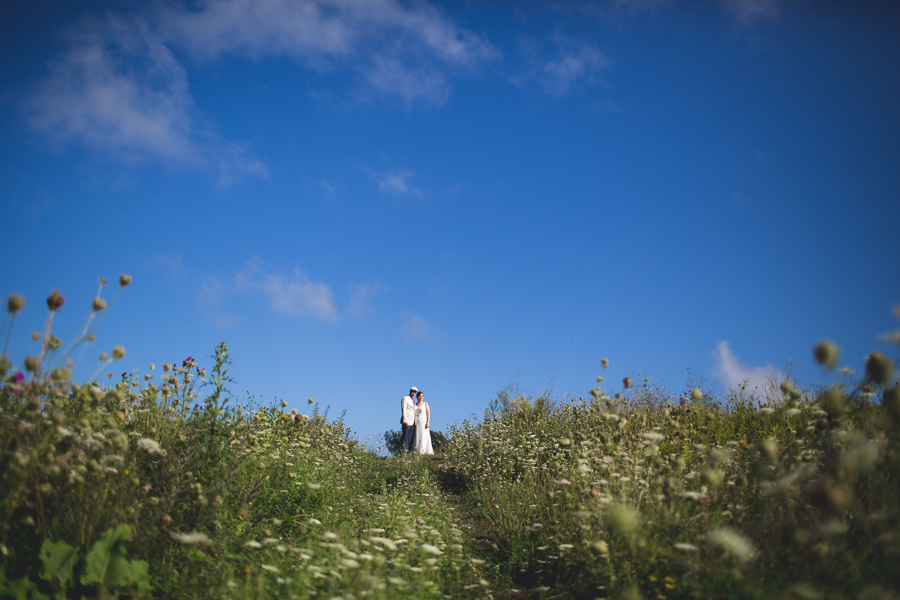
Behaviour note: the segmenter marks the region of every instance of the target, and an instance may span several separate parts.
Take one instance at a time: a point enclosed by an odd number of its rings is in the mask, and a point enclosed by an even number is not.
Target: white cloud
[[[335,59],[361,55],[373,39],[389,37],[395,46],[412,47],[427,52],[448,65],[473,66],[485,60],[497,57],[499,53],[487,41],[473,33],[457,27],[430,4],[423,2],[404,4],[394,0],[212,0],[203,4],[203,10],[168,10],[163,13],[163,29],[168,36],[200,58],[209,59],[225,54],[256,57],[264,55],[276,56],[285,55],[322,67],[329,65]]]
[[[557,32],[550,36],[555,48],[549,54],[545,49],[543,43],[530,39],[519,40],[527,59],[528,69],[525,74],[512,78],[513,83],[523,85],[535,81],[540,84],[544,92],[554,97],[560,97],[577,87],[592,87],[603,84],[602,71],[612,63],[596,46],[588,42],[576,40],[562,35]]]
[[[441,105],[445,103],[449,95],[450,87],[444,74],[432,68],[410,67],[394,57],[377,56],[373,58],[372,64],[363,68],[364,78],[374,92],[382,96],[397,95],[409,104],[420,101],[426,104]]]
[[[235,275],[235,286],[238,291],[253,291],[261,293],[268,297],[271,309],[276,312],[295,317],[309,317],[328,322],[335,322],[339,320],[330,287],[326,284],[312,282],[303,270],[297,267],[289,275],[282,273],[263,265],[259,259],[254,257],[245,265],[244,269]]]
[[[153,266],[163,271],[170,280],[177,283],[184,281],[189,273],[182,254],[174,251],[171,251],[164,254],[154,256],[150,263]]]
[[[385,174],[375,173],[371,173],[378,181],[379,193],[402,194],[410,194],[420,198],[424,197],[420,190],[411,184],[409,180],[413,177],[414,173],[404,169],[393,169]]]
[[[69,48],[50,64],[47,76],[23,105],[29,124],[60,141],[79,140],[119,158],[138,160],[152,158],[185,167],[215,170],[220,184],[229,184],[246,175],[268,177],[268,168],[240,144],[222,139],[200,119],[189,90],[187,72],[171,52],[171,47],[183,48],[196,60],[208,60],[227,55],[256,58],[287,56],[317,70],[348,68],[361,74],[361,80],[370,94],[399,98],[408,103],[443,104],[451,90],[444,69],[471,69],[500,55],[484,38],[458,27],[427,2],[407,4],[392,0],[208,0],[191,9],[167,7],[137,17],[109,15],[104,19],[81,21],[69,36]]]
[[[556,97],[564,96],[574,85],[581,85],[592,87],[603,83],[600,72],[611,63],[593,44],[583,42],[578,44],[566,43],[560,45],[559,54],[557,60],[550,60],[541,65],[538,77],[546,93]]]
[[[229,287],[222,278],[215,276],[208,276],[201,280],[195,299],[203,314],[205,320],[220,329],[232,327],[240,320],[238,316],[229,312],[222,307],[223,301],[229,293]]]
[[[716,361],[717,374],[729,388],[737,390],[745,381],[749,382],[746,389],[749,394],[763,399],[767,379],[771,377],[778,377],[780,372],[770,364],[754,367],[745,364],[739,361],[730,348],[729,343],[724,340],[719,342],[717,350],[712,353]]]
[[[78,140],[127,160],[140,160],[150,157],[181,166],[215,169],[221,183],[231,182],[245,174],[268,176],[265,165],[248,154],[241,145],[223,141],[206,127],[197,125],[185,71],[146,21],[109,16],[105,21],[85,21],[77,34],[71,36],[69,49],[50,64],[48,75],[24,103],[26,118],[31,125],[60,141]]]
[[[778,15],[779,4],[779,0],[721,0],[722,4],[743,24],[749,24],[761,18],[772,19]]]
[[[400,331],[401,335],[405,340],[412,341],[427,341],[435,339],[436,335],[435,328],[422,317],[414,314],[409,314],[404,316]]]
[[[369,282],[369,283],[350,284],[351,292],[350,303],[347,312],[349,316],[360,318],[364,317],[370,313],[372,309],[370,300],[388,289],[388,286],[380,282]]]

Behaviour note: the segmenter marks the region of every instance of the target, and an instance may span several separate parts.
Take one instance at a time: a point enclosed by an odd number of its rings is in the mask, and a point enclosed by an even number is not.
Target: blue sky
[[[812,361],[811,347],[825,337],[841,344],[844,364],[859,371],[869,350],[890,350],[878,336],[897,327],[890,308],[900,300],[896,227],[900,213],[900,8],[887,4],[731,0],[705,3],[652,0],[580,2],[404,2],[393,0],[212,0],[203,4],[39,1],[0,8],[0,191],[5,258],[0,269],[1,291],[21,293],[29,302],[16,324],[9,354],[21,360],[45,315],[42,298],[58,287],[68,301],[56,320],[62,337],[71,336],[88,312],[98,277],[130,273],[135,282],[117,302],[78,372],[89,373],[95,356],[119,343],[128,350],[117,372],[194,356],[205,362],[221,339],[232,345],[234,391],[303,408],[311,395],[365,438],[397,426],[400,396],[413,384],[426,391],[438,430],[483,408],[518,372],[523,388],[539,392],[552,381],[555,394],[586,395],[609,357],[608,390],[616,391],[623,376],[649,376],[677,396],[686,387],[688,367],[724,389],[748,376],[759,382],[791,360],[804,383],[830,381]]]

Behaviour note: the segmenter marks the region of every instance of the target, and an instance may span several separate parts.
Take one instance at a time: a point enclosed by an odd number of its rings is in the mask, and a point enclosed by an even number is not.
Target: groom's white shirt
[[[411,396],[408,395],[403,397],[401,401],[402,418],[404,424],[413,425],[415,422],[415,404]]]

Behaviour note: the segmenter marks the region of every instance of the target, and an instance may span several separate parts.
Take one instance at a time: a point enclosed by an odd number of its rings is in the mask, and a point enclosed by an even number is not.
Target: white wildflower
[[[799,414],[803,411],[797,408],[792,408],[785,411],[785,415],[788,417],[794,416]]]
[[[714,529],[709,535],[708,538],[712,543],[721,547],[734,556],[741,562],[748,562],[753,559],[755,550],[751,542],[734,530],[725,528]]]
[[[656,442],[664,440],[666,436],[660,433],[653,431],[643,432],[642,437],[645,439]]]
[[[147,438],[141,438],[137,443],[137,447],[151,454],[162,454],[162,449],[159,444],[159,443],[154,440]]]
[[[694,552],[698,550],[697,546],[689,543],[674,543],[674,548],[682,551],[689,552]]]
[[[442,553],[440,549],[433,545],[427,544],[422,544],[421,549],[427,553],[435,555],[441,555]]]
[[[280,571],[277,567],[269,565],[263,564],[261,568],[267,571],[274,573],[280,573]]]
[[[195,531],[189,534],[177,532],[170,532],[170,537],[179,542],[186,545],[194,545],[199,544],[205,546],[209,545],[212,543],[210,538],[204,534]]]
[[[776,410],[770,407],[761,407],[758,411],[759,414],[764,415],[770,415],[774,413],[775,411]]]
[[[254,541],[250,541],[246,542],[244,546],[249,549],[258,549],[262,548],[262,544],[258,542]]]

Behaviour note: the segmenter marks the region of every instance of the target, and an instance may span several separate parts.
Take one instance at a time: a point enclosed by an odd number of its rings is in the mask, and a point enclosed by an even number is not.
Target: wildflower
[[[574,548],[574,545],[570,544],[559,544],[558,546],[559,550],[563,551],[568,550]]]
[[[40,363],[40,359],[38,357],[30,356],[25,358],[24,364],[27,371],[32,372],[36,371]]]
[[[348,558],[344,558],[339,561],[341,565],[347,568],[354,569],[359,568],[360,564],[355,560]]]
[[[725,528],[714,529],[709,535],[708,538],[712,543],[721,547],[734,556],[738,561],[746,563],[753,559],[755,551],[753,546],[750,541],[734,530]]]
[[[151,454],[162,454],[162,449],[159,444],[159,443],[154,440],[147,438],[141,438],[137,443],[137,447],[146,451]]]
[[[607,526],[614,532],[625,537],[630,537],[637,533],[640,526],[640,518],[635,510],[625,505],[616,505],[609,510],[606,515]]]
[[[245,548],[252,549],[259,549],[263,547],[262,544],[256,541],[251,540],[245,543]]]
[[[119,279],[119,283],[121,288],[127,287],[132,281],[132,277],[128,275],[122,274]]]
[[[308,403],[311,404],[314,402],[314,399],[310,397],[308,399]]]
[[[206,547],[212,543],[211,539],[205,534],[194,531],[193,533],[188,534],[177,532],[170,532],[170,537],[175,540],[185,545],[195,545],[199,544]]]
[[[125,349],[121,346],[115,346],[112,352],[112,356],[113,360],[117,360],[121,359],[125,357]]]
[[[644,432],[642,435],[643,438],[652,441],[657,442],[665,439],[665,435],[654,431]]]
[[[163,368],[164,372],[168,373],[171,369],[172,367],[171,363],[165,362],[167,363],[163,363]]]
[[[816,362],[824,366],[829,369],[833,369],[837,364],[839,356],[839,349],[837,345],[829,341],[825,340],[818,343],[815,347],[813,352]]]
[[[64,304],[65,300],[60,294],[59,290],[53,290],[52,294],[47,298],[46,302],[48,307],[51,312],[54,312],[60,309]]]
[[[632,386],[632,381],[631,377],[627,377],[623,378],[623,386],[626,390]]]
[[[789,417],[794,416],[801,413],[802,412],[800,409],[796,408],[792,408],[785,411],[785,416]]]
[[[17,294],[13,293],[8,296],[7,305],[8,313],[15,315],[25,306],[26,302],[25,298]]]
[[[877,384],[882,385],[888,382],[893,374],[894,364],[892,360],[880,352],[874,351],[868,356],[866,367],[866,375]]]
[[[608,359],[604,358],[600,360],[601,365],[604,369],[608,368],[609,364],[609,363]]]
[[[699,387],[695,387],[691,392],[691,396],[692,400],[697,401],[699,401],[703,399],[703,393],[700,389]]]
[[[97,312],[106,308],[106,302],[102,299],[98,297],[93,300],[92,307],[93,312]]]
[[[421,545],[421,549],[427,553],[434,555],[442,555],[442,551],[434,545],[426,544]]]
[[[598,554],[605,555],[609,553],[608,545],[604,540],[600,540],[590,544],[590,550]]]

